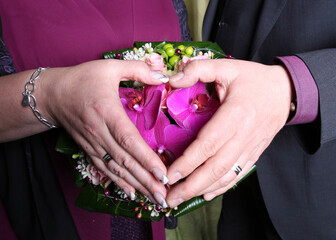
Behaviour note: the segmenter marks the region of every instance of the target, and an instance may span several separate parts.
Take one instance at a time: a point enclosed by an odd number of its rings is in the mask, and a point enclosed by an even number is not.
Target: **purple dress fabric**
[[[75,0],[71,1],[65,0],[36,0],[27,2],[16,0],[10,1],[0,0],[0,14],[2,21],[3,38],[13,59],[15,65],[18,71],[37,68],[41,66],[56,67],[71,66],[84,62],[101,58],[103,52],[132,46],[134,41],[162,41],[166,39],[172,41],[180,41],[181,37],[178,19],[171,0],[129,0],[117,1]],[[71,213],[81,239],[121,239],[110,233],[110,214],[91,213],[76,207],[73,204],[79,189],[72,184],[71,171],[66,165],[67,161],[51,149],[51,155],[66,199]],[[163,223],[153,224],[153,236],[157,239],[164,239]],[[133,231],[126,231],[122,239],[140,239],[140,236],[127,237]],[[129,219],[123,219],[124,224],[131,224]],[[142,239],[146,239],[146,235],[142,235]]]

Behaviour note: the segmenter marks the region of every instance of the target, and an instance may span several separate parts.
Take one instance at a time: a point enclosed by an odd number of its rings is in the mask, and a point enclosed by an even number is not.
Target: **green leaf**
[[[160,221],[164,214],[163,212],[160,212],[160,215],[156,217],[152,217],[150,211],[142,209],[140,203],[133,201],[127,201],[115,200],[116,195],[111,194],[111,196],[104,195],[104,189],[100,186],[94,186],[90,184],[86,184],[83,188],[78,197],[76,201],[76,206],[80,207],[89,211],[107,213],[126,217],[135,218],[141,210],[142,220],[153,221],[155,222]],[[137,206],[140,209],[137,212],[134,210]]]
[[[175,217],[179,217],[191,212],[192,211],[201,207],[209,202],[210,202],[217,198],[217,197],[210,201],[207,201],[202,198],[204,197],[198,196],[200,197],[195,197],[179,205],[177,210],[173,210],[172,213]],[[228,190],[229,191],[235,189],[238,185],[241,182],[251,174],[257,169],[255,165],[249,170],[249,172],[245,175],[237,182],[235,186]]]

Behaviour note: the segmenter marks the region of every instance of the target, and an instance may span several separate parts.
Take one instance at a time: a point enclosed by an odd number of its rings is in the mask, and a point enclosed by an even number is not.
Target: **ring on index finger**
[[[232,168],[232,169],[236,174],[237,176],[242,170],[242,168],[236,163],[235,163]]]
[[[110,154],[106,153],[103,157],[102,159],[103,159],[105,163],[108,163],[112,158]]]

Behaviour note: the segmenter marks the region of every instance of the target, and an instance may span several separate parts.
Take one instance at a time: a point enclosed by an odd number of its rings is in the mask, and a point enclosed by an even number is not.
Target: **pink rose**
[[[89,179],[90,178],[93,185],[99,185],[99,184],[105,188],[111,183],[111,181],[106,175],[102,173],[98,170],[97,169],[94,165],[90,164],[88,164],[86,169],[88,174]]]
[[[156,53],[152,53],[148,55],[145,61],[150,67],[152,71],[157,71],[162,72],[167,70],[166,66],[163,61],[163,57],[160,54]]]
[[[178,67],[177,65],[177,70],[178,72],[183,71],[183,70],[186,66],[189,63],[195,60],[204,60],[211,59],[208,56],[204,55],[199,55],[195,57],[190,57],[184,56],[179,62]]]

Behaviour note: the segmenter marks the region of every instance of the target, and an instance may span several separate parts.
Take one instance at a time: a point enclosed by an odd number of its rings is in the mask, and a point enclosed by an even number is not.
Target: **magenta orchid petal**
[[[190,102],[189,94],[190,88],[184,88],[186,89],[181,89],[175,90],[168,96],[167,100],[167,104],[168,110],[172,113],[172,117],[174,115],[177,115],[189,108],[189,100]]]
[[[165,84],[160,84],[162,85],[145,85],[144,90],[143,88],[143,93],[144,97],[146,100],[145,106],[146,104],[147,106],[148,101],[151,101],[151,99],[155,91],[158,91],[156,90],[163,92],[164,88],[165,88]]]
[[[153,92],[152,95],[151,99],[147,101],[147,98],[146,100],[146,104],[144,108],[142,113],[143,113],[145,120],[145,127],[147,130],[153,128],[157,120],[159,114],[161,101],[162,95],[162,91],[157,90]]]
[[[194,113],[190,114],[187,118],[184,119],[183,124],[185,127],[186,128],[192,130],[196,135],[198,132],[211,117],[213,114],[209,112],[204,112],[202,113],[198,113],[200,114]]]
[[[215,113],[220,106],[220,102],[219,101],[214,99],[210,99],[208,102],[207,111],[212,113],[212,115]]]
[[[190,144],[194,139],[195,138],[193,134],[190,130],[181,128],[176,125],[170,125],[165,127],[164,131],[165,135],[165,147],[174,154],[176,158],[180,157],[184,151]]]
[[[162,112],[160,112],[155,126],[154,129],[155,138],[158,144],[165,145],[165,141],[166,139],[165,135],[165,131],[164,131],[167,126],[170,125],[170,122],[167,116]]]
[[[136,125],[137,128],[140,134],[143,138],[147,144],[149,144],[153,141],[154,135],[154,130],[153,128],[148,130],[145,127],[145,119],[143,114],[138,114]]]
[[[189,117],[190,113],[190,111],[188,109],[184,111],[177,115],[173,114],[169,108],[168,110],[169,114],[170,114],[179,126],[183,128],[187,128],[186,127],[184,124],[184,120]]]
[[[206,87],[205,83],[201,82],[197,82],[195,85],[189,88],[189,96],[188,94],[189,100],[196,98],[199,94],[205,94],[206,92]]]

